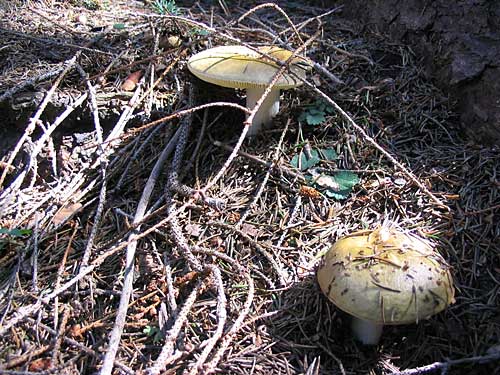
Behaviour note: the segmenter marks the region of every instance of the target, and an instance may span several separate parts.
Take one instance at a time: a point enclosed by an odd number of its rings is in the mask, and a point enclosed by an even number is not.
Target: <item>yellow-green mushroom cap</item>
[[[225,87],[234,88],[254,88],[267,86],[280,68],[280,66],[270,59],[249,48],[235,45],[237,46],[220,46],[203,51],[191,57],[188,61],[188,69],[196,76],[204,81]],[[284,63],[292,56],[292,52],[275,46],[264,46],[257,49],[262,52],[266,53]],[[310,69],[310,65],[304,57],[294,57],[290,63],[289,70],[304,79],[306,71]],[[274,86],[279,89],[287,89],[299,86],[303,83],[286,71]]]
[[[454,302],[454,290],[450,268],[429,242],[392,228],[383,227],[376,230],[355,233],[338,240],[327,253],[323,259],[317,274],[319,284],[322,290],[337,307],[357,318],[380,325],[415,323],[438,313]]]
[[[191,57],[187,64],[188,68],[195,76],[204,81],[224,87],[246,89],[247,98],[246,102],[247,108],[253,109],[263,94],[265,90],[281,66],[271,59],[249,48],[242,46],[221,46],[203,51]],[[293,52],[274,46],[264,46],[257,49],[284,63],[290,59],[288,69],[279,77],[252,120],[252,125],[248,131],[249,136],[258,134],[262,125],[267,126],[272,122],[272,118],[279,112],[280,90],[293,88],[301,85],[302,81],[298,77],[304,79],[307,71],[311,68],[310,61],[303,57],[292,57]]]

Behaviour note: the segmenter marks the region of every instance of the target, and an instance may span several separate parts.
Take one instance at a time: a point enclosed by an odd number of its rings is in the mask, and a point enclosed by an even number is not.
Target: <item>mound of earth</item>
[[[367,27],[376,29],[382,33],[388,33],[393,38],[412,46],[416,54],[422,56],[423,66],[430,77],[455,100],[460,117],[461,125],[467,134],[483,144],[500,144],[500,68],[500,2],[484,0],[464,0],[460,1],[438,0],[431,2],[424,2],[417,0],[388,0],[367,2],[362,0],[351,0],[345,2],[343,10],[347,17],[362,20]]]

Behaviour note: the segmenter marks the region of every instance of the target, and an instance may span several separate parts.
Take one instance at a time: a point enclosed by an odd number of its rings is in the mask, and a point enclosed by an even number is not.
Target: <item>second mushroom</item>
[[[443,310],[454,301],[454,289],[450,268],[445,261],[434,249],[430,242],[391,227],[383,226],[373,231],[357,232],[338,240],[326,254],[318,271],[318,281],[322,290],[335,305],[352,316],[352,328],[354,337],[364,344],[376,345],[381,335],[383,325],[393,325],[417,323]]]

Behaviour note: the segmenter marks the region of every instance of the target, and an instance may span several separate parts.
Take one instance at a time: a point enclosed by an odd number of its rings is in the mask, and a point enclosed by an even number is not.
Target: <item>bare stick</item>
[[[0,97],[0,102],[10,98],[17,93],[26,89],[26,88],[35,86],[37,83],[45,81],[52,78],[56,76],[65,70],[65,64],[68,62],[63,62],[61,66],[55,69],[35,77],[33,77],[5,91]]]
[[[159,126],[151,130],[147,137],[143,140],[141,136],[137,137],[134,141],[136,145],[132,151],[133,152],[132,156],[128,158],[127,163],[118,181],[115,186],[114,190],[120,190],[130,169],[139,156],[143,151],[150,143],[157,134],[165,126],[159,125]],[[117,158],[110,162],[110,168],[113,168],[113,163],[123,158]],[[171,136],[171,128],[167,128],[168,132],[166,136],[167,137]]]
[[[214,282],[215,287],[217,291],[217,309],[216,314],[218,319],[216,331],[214,333],[211,337],[203,342],[204,347],[202,353],[198,356],[197,361],[189,373],[189,375],[194,375],[198,374],[216,343],[222,337],[224,328],[227,318],[226,306],[227,302],[226,296],[224,292],[224,288],[221,274],[219,269],[213,265],[208,265],[206,268],[211,272],[211,276]]]
[[[109,347],[104,359],[102,367],[100,371],[100,375],[110,375],[112,371],[114,362],[119,345],[125,322],[129,302],[132,291],[133,285],[134,258],[137,245],[137,239],[135,233],[131,233],[128,238],[128,242],[125,271],[122,292],[114,326],[110,336]],[[136,223],[141,221],[147,208],[148,203],[162,168],[173,149],[174,144],[171,140],[166,146],[157,160],[149,177],[140,199],[133,222]]]
[[[275,246],[280,248],[289,230],[293,225],[302,203],[302,199],[301,195],[297,195],[297,196],[294,207],[289,217],[287,226],[284,228],[282,233],[278,241]]]
[[[75,340],[65,336],[61,336],[63,341],[68,344],[95,358],[99,358],[102,356],[93,350]],[[33,318],[27,318],[31,323],[35,323],[41,328],[49,333],[53,335],[57,335],[57,331],[44,324],[40,322],[36,322]],[[126,373],[131,375],[136,374],[131,369],[118,361],[115,361],[115,365],[119,368]]]
[[[11,186],[19,186],[23,183],[26,176],[32,168],[35,162],[38,155],[41,151],[44,145],[49,139],[49,138],[59,125],[77,108],[84,102],[87,97],[87,92],[81,95],[58,116],[51,125],[47,127],[43,134],[40,138],[36,143],[33,149],[30,154],[30,158],[28,164],[20,174],[16,178],[9,188],[8,189],[10,193],[14,190]]]
[[[70,308],[66,306],[63,306],[63,316],[58,330],[55,338],[54,339],[54,345],[52,353],[51,361],[53,366],[56,366],[58,363],[58,356],[59,352],[66,328],[67,323],[70,315]],[[55,313],[57,314],[60,312],[56,311]]]
[[[173,354],[175,342],[181,329],[187,320],[189,312],[190,312],[199,293],[203,284],[203,280],[199,280],[196,285],[187,298],[182,307],[173,326],[171,328],[166,336],[164,345],[159,355],[153,365],[144,371],[148,375],[159,375],[166,367]]]
[[[209,222],[208,225],[212,225],[227,229],[239,235],[266,258],[274,269],[278,275],[281,285],[283,286],[287,285],[287,281],[288,275],[287,273],[276,260],[276,256],[272,254],[262,247],[259,243],[243,232],[235,227],[235,226],[219,222]]]
[[[139,99],[143,84],[144,80],[144,76],[137,86],[136,90],[133,95],[133,96],[127,104],[124,109],[120,117],[111,132],[106,139],[106,142],[110,142],[112,140],[117,138],[121,135],[126,124],[129,120],[133,112],[133,111],[140,102]],[[113,142],[110,144],[114,147],[117,147],[117,142]]]
[[[104,205],[106,197],[107,186],[106,173],[108,162],[106,155],[101,145],[103,141],[103,132],[100,124],[99,113],[96,96],[96,90],[89,80],[87,75],[81,66],[77,63],[77,69],[82,77],[86,81],[90,102],[90,106],[93,116],[93,120],[98,143],[99,156],[98,159],[100,162],[102,183],[99,195],[99,199],[94,219],[94,223],[82,258],[81,267],[86,267],[90,258],[91,252],[97,232],[100,227],[100,223],[104,209]]]
[[[55,284],[55,289],[58,289],[60,287],[61,279],[63,275],[65,268],[69,252],[72,247],[75,236],[77,232],[78,225],[73,225],[73,231],[70,237],[62,258],[61,262],[58,268],[56,278]],[[54,328],[57,328],[58,324],[58,313],[59,299],[57,295],[54,300],[53,317],[54,315]]]
[[[431,364],[424,366],[406,370],[393,372],[388,375],[418,375],[436,371],[439,370],[446,371],[450,367],[463,364],[473,364],[478,363],[482,364],[486,363],[500,360],[500,352],[496,352],[483,356],[476,356],[453,360],[449,360],[445,362],[435,362]]]
[[[266,167],[271,169],[271,171],[277,173],[277,174],[282,173],[289,175],[290,177],[298,179],[302,183],[306,182],[306,181],[303,175],[299,174],[292,170],[286,167],[277,165],[266,161],[256,156],[243,151],[239,149],[238,155],[242,156],[255,163]],[[229,151],[233,151],[234,148],[228,145],[224,144],[219,141],[214,140],[212,142],[215,146],[220,147]]]
[[[54,39],[37,37],[26,33],[5,29],[0,27],[0,33],[4,33],[12,35],[19,38],[28,39],[42,44],[46,48],[47,44],[50,45],[57,45],[78,50],[77,54],[81,51],[86,51],[109,56],[114,56],[114,54],[109,52],[103,51],[87,47],[93,43],[87,43],[86,46],[82,46],[70,43],[60,42]],[[102,38],[102,35],[97,36]]]
[[[244,275],[247,280],[248,288],[248,292],[246,301],[242,308],[238,317],[224,337],[222,338],[221,343],[219,347],[213,356],[210,362],[206,364],[205,368],[203,369],[202,374],[207,375],[215,372],[217,365],[220,361],[226,350],[233,340],[236,334],[243,326],[245,318],[249,314],[251,306],[253,302],[254,294],[255,290],[253,281],[249,274],[245,273]]]
[[[212,103],[209,103],[190,108],[184,110],[180,110],[171,114],[136,128],[130,129],[126,135],[115,139],[110,139],[105,142],[111,142],[117,139],[122,138],[126,138],[132,136],[137,133],[144,131],[144,130],[157,125],[186,115],[191,114],[197,111],[211,107],[222,107],[226,106],[238,109],[246,113],[246,114],[250,114],[252,112],[247,108],[242,106],[235,103],[229,102],[216,102]]]
[[[365,132],[363,128],[356,123],[337,103],[326,94],[314,85],[305,80],[304,80],[297,76],[303,82],[322,97],[340,113],[346,120],[361,136],[378,150],[397,167],[409,178],[432,200],[440,207],[450,212],[450,208],[439,200],[415,175],[398,161],[387,151]]]
[[[76,62],[79,53],[72,58],[65,63],[65,67],[59,76],[49,90],[34,116],[30,120],[28,125],[22,137],[20,138],[7,162],[7,164],[0,178],[0,186],[2,186],[4,182],[6,176],[15,158],[20,150],[22,146],[35,129],[36,125],[58,86],[62,81],[65,76],[73,67]],[[20,186],[17,186],[13,189],[16,189]]]
[[[33,293],[39,293],[38,282],[38,266],[39,244],[39,224],[38,215],[35,215],[35,224],[33,237],[33,242],[32,265],[32,273]]]
[[[252,200],[236,224],[237,228],[241,226],[244,222],[250,213],[252,209],[257,202],[260,198],[264,190],[271,173],[274,164],[278,161],[283,141],[288,128],[291,121],[292,120],[288,119],[283,130],[279,141],[277,145],[273,156],[271,166],[267,170],[263,180],[260,185]]]
[[[300,34],[296,28],[295,24],[293,23],[286,12],[276,4],[274,3],[265,3],[254,7],[240,17],[237,21],[239,23],[245,18],[249,15],[263,8],[270,7],[271,7],[278,11],[287,21],[288,22],[295,33],[300,43],[303,43],[303,39],[302,41]]]

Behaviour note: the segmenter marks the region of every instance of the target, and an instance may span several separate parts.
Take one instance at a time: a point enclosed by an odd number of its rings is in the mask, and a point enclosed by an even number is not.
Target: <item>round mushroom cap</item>
[[[280,68],[275,62],[251,49],[243,46],[221,46],[203,51],[191,57],[187,64],[190,71],[197,77],[204,81],[225,87],[234,88],[255,88],[267,86]],[[274,87],[278,89],[286,89],[299,86],[303,83],[289,72],[297,74],[300,78],[305,78],[305,73],[311,67],[307,59],[303,57],[294,57],[290,63],[289,68],[279,79]],[[292,52],[275,46],[258,47],[258,50],[284,62],[292,56]]]
[[[454,290],[450,268],[429,242],[393,228],[382,227],[377,230],[358,232],[342,238],[336,242],[326,254],[318,271],[317,276],[321,289],[336,306],[355,317],[381,324],[405,324],[414,323],[427,318],[441,311],[454,301]]]

